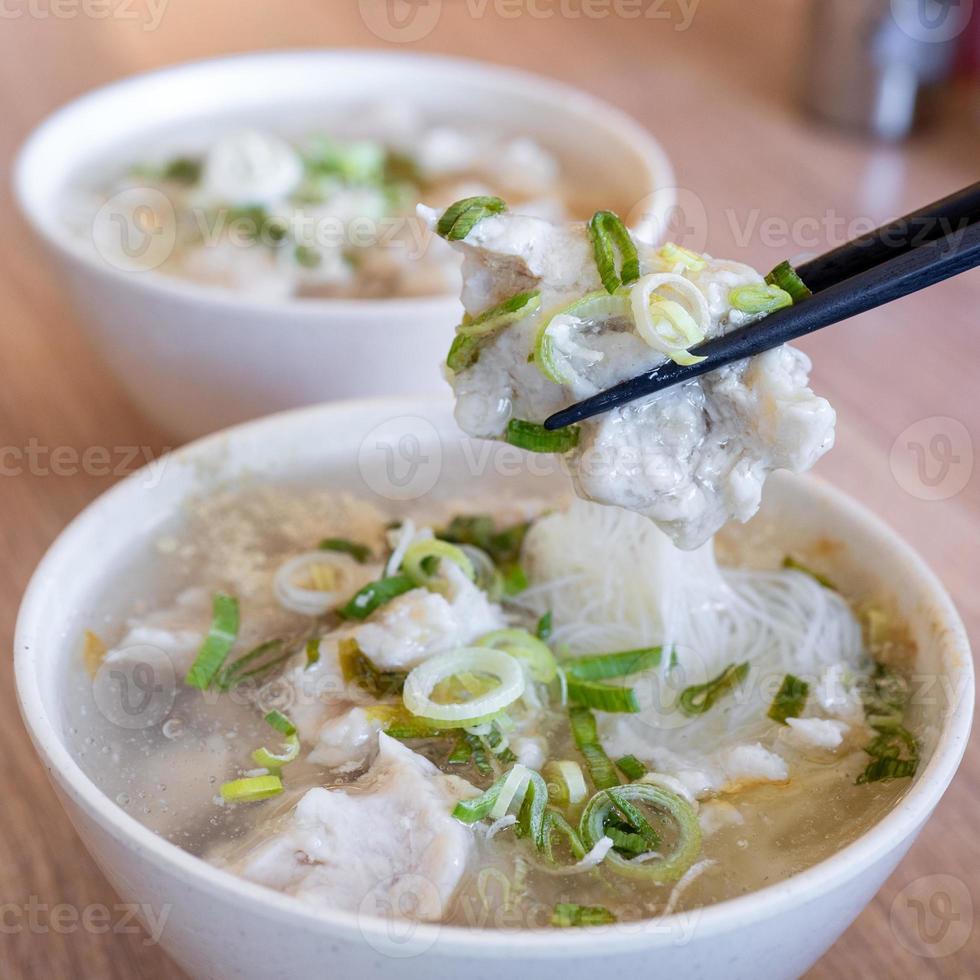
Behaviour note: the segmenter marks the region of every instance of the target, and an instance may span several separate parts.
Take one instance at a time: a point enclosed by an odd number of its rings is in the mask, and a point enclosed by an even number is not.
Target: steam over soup
[[[753,550],[750,530],[728,547],[724,566],[716,558],[714,541],[684,552],[643,515],[578,500],[552,511],[535,502],[497,512],[441,510],[434,502],[399,515],[381,513],[363,502],[298,486],[230,491],[197,501],[180,527],[156,543],[154,601],[134,604],[121,627],[86,637],[88,674],[71,703],[80,763],[108,794],[147,826],[211,863],[325,910],[364,911],[477,927],[561,927],[639,919],[710,904],[785,878],[830,855],[881,817],[905,791],[919,759],[918,722],[906,716],[905,670],[913,653],[898,621],[880,606],[854,606],[806,558]],[[134,720],[114,709],[149,661],[158,683],[171,669],[173,697]]]

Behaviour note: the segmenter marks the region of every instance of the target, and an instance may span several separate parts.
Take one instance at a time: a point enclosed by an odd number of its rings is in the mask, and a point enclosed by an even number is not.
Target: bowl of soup
[[[262,413],[333,398],[438,391],[447,332],[460,319],[458,257],[414,215],[417,202],[441,208],[459,197],[505,195],[518,210],[551,217],[585,218],[610,203],[632,216],[635,231],[652,240],[664,233],[674,201],[673,174],[660,144],[623,112],[576,89],[525,73],[458,59],[379,52],[297,51],[236,56],[178,66],[116,82],[74,101],[41,124],[19,153],[14,182],[22,211],[48,252],[79,319],[130,395],[153,419],[180,437],[194,436]]]
[[[587,978],[597,970],[727,977],[799,976],[835,941],[895,868],[952,779],[967,742],[972,714],[973,670],[964,628],[940,583],[908,545],[858,504],[814,478],[778,473],[769,478],[759,515],[685,551],[643,515],[575,498],[558,459],[463,436],[447,404],[414,398],[338,402],[273,416],[202,439],[121,483],[86,509],[51,547],[27,590],[18,622],[16,675],[23,718],[79,834],[123,900],[141,903],[154,939],[193,977],[321,976],[459,977],[500,974]]]

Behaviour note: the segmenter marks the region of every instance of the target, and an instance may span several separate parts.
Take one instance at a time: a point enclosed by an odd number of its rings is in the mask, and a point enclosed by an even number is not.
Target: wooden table
[[[805,123],[793,104],[804,0],[712,0],[697,7],[687,27],[679,0],[644,0],[644,9],[671,19],[595,15],[635,9],[595,0],[540,0],[513,18],[514,1],[445,0],[435,28],[419,41],[390,47],[467,55],[532,68],[587,88],[632,112],[663,140],[676,165],[689,215],[712,253],[739,256],[764,268],[807,247],[816,250],[840,240],[842,224],[861,217],[876,222],[976,179],[979,121],[961,92],[949,112],[950,121],[898,149],[878,147]],[[973,634],[980,628],[980,591],[976,587],[980,473],[970,471],[973,449],[980,449],[980,331],[976,330],[980,275],[975,273],[810,340],[816,389],[831,398],[840,413],[837,448],[820,464],[820,472],[879,512],[923,553],[946,582]],[[65,523],[117,477],[82,473],[66,449],[57,469],[39,455],[28,465],[29,448],[144,447],[155,455],[169,440],[140,417],[80,336],[68,307],[13,206],[4,180],[0,271],[3,353],[0,526],[5,560],[0,571],[0,630],[11,635],[18,601],[34,564]],[[108,18],[96,18],[86,0],[11,0],[0,22],[0,158],[7,160],[23,136],[52,108],[100,83],[183,59],[267,47],[323,45],[384,46],[352,2],[237,0],[110,1]],[[31,751],[17,715],[8,664],[0,685],[0,724],[5,772],[0,845],[0,974],[7,980],[32,977],[177,978],[180,972],[141,936],[53,926],[24,912],[30,905],[113,906],[114,893],[77,841]],[[902,865],[868,909],[810,975],[974,977],[980,973],[980,929],[947,956],[918,957],[906,948],[915,926],[907,897],[929,898],[940,873],[964,881],[973,904],[956,892],[954,912],[970,921],[980,901],[980,752],[973,746],[950,792]],[[896,478],[890,461],[943,432],[959,439],[942,487],[958,490],[946,499],[929,501],[915,476]]]

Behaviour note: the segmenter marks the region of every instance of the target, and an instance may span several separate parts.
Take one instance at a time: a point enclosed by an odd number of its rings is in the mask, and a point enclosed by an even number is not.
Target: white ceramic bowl
[[[22,211],[48,249],[79,317],[133,399],[157,422],[184,439],[268,412],[343,397],[431,393],[444,384],[438,372],[460,312],[457,296],[383,300],[291,300],[263,302],[225,290],[188,283],[150,271],[122,271],[102,261],[92,247],[66,230],[62,215],[65,192],[86,164],[117,151],[120,165],[137,158],[160,139],[182,129],[207,139],[206,124],[240,126],[242,120],[298,132],[323,128],[322,113],[339,106],[367,104],[392,95],[419,108],[427,122],[466,123],[506,134],[530,134],[556,155],[585,207],[617,207],[642,237],[657,239],[666,225],[675,197],[672,168],[659,144],[634,121],[610,105],[570,87],[529,74],[470,61],[374,51],[299,51],[238,56],[188,64],[127,79],[84,96],[50,116],[28,139],[17,160],[14,184]]]
[[[920,771],[896,809],[838,854],[788,880],[706,909],[645,923],[578,930],[502,933],[428,925],[393,931],[384,919],[338,912],[316,913],[298,901],[219,871],[150,832],[110,800],[83,773],[66,744],[62,699],[70,658],[78,656],[79,635],[123,567],[142,554],[188,496],[250,472],[272,477],[319,474],[323,485],[341,485],[381,503],[477,490],[500,495],[551,494],[565,479],[543,460],[500,445],[488,456],[459,434],[446,404],[416,400],[380,400],[339,403],[273,416],[213,436],[176,452],[156,474],[137,473],[98,499],[63,532],[37,569],[23,601],[16,636],[16,677],[21,709],[32,738],[83,841],[123,899],[167,913],[161,941],[168,953],[194,977],[302,980],[323,977],[441,980],[508,976],[552,980],[594,980],[595,976],[723,978],[794,977],[803,973],[853,920],[896,866],[937,803],[956,770],[968,739],[973,703],[972,665],[966,635],[947,594],[918,556],[880,521],[846,497],[812,478],[776,476],[767,487],[762,519],[780,528],[779,542],[790,551],[829,538],[842,543],[834,576],[847,587],[891,594],[904,611],[920,653],[916,673],[940,677],[951,698],[930,708],[932,725]]]

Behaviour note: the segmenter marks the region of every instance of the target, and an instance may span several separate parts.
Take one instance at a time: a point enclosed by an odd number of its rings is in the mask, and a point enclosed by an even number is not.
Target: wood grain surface
[[[838,243],[853,220],[880,221],[977,179],[980,114],[963,87],[952,93],[939,123],[901,148],[880,147],[806,122],[796,108],[797,69],[804,39],[803,0],[642,0],[641,4],[577,0],[443,0],[423,0],[419,15],[438,14],[428,35],[410,44],[393,43],[370,30],[377,22],[376,0],[207,0],[108,0],[7,0],[0,18],[0,163],[5,171],[19,142],[51,109],[96,85],[179,60],[252,49],[298,46],[365,46],[453,53],[526,67],[581,86],[632,112],[663,141],[676,166],[688,217],[710,251],[768,267],[787,255]],[[820,473],[876,510],[923,553],[950,589],[973,636],[980,628],[977,558],[980,526],[980,473],[970,469],[980,442],[980,273],[974,273],[809,339],[803,345],[814,358],[814,387],[833,401],[840,415],[837,447],[819,466]],[[6,179],[0,185],[0,336],[3,346],[0,391],[0,541],[0,632],[11,637],[19,598],[35,563],[66,522],[119,476],[90,473],[73,461],[90,447],[106,447],[118,463],[126,446],[157,454],[171,442],[137,413],[76,328],[71,309],[14,208]],[[8,657],[0,674],[0,726],[5,777],[0,819],[0,977],[174,980],[182,974],[143,937],[29,913],[30,908],[113,906],[116,896],[79,843],[45,779],[18,718]],[[980,975],[980,936],[973,907],[980,906],[980,753],[974,743],[949,793],[895,875],[859,919],[811,973],[811,977],[970,977]],[[913,442],[928,449],[933,435],[950,436],[955,451],[942,485],[956,490],[945,500],[928,500],[925,484],[894,465]],[[942,910],[948,894],[958,938],[928,941],[942,930],[921,932],[910,896]],[[938,455],[925,479],[942,477]]]

